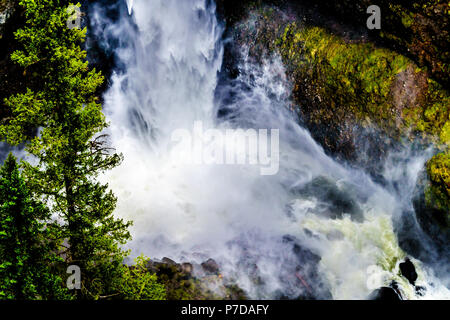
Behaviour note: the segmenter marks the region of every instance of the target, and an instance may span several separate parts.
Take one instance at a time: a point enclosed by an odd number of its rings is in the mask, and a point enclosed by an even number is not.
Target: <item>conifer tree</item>
[[[58,275],[55,267],[61,260],[56,254],[54,243],[50,240],[52,236],[52,227],[45,222],[50,220],[49,210],[40,202],[35,200],[26,185],[20,173],[14,156],[10,154],[0,169],[0,299],[62,299],[70,297],[63,281]]]
[[[106,184],[101,184],[97,179],[99,174],[118,165],[123,158],[108,146],[106,135],[102,134],[107,124],[96,94],[97,90],[103,81],[102,75],[94,69],[90,71],[82,45],[85,39],[86,29],[69,28],[67,22],[72,13],[67,10],[69,3],[63,0],[20,0],[25,13],[26,25],[14,33],[22,48],[12,54],[12,59],[22,67],[30,79],[30,85],[25,92],[6,99],[6,104],[11,110],[12,115],[0,128],[0,134],[9,144],[16,145],[28,140],[26,150],[38,160],[38,165],[24,164],[24,171],[34,191],[47,200],[51,211],[59,216],[61,240],[67,243],[66,257],[68,264],[79,265],[82,275],[82,292],[80,297],[95,298],[112,294],[114,284],[123,272],[122,262],[125,254],[120,248],[130,237],[128,230],[129,223],[114,217],[116,199]],[[30,128],[41,128],[38,135],[29,137]]]

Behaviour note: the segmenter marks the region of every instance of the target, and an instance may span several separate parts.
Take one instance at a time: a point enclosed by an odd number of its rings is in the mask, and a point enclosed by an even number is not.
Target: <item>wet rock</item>
[[[220,267],[219,266],[216,261],[212,259],[208,259],[208,260],[202,263],[201,266],[204,271],[208,274],[212,275],[216,275],[219,274]]]
[[[369,299],[374,300],[395,301],[403,300],[401,298],[396,291],[396,290],[390,287],[382,287],[378,289],[377,289],[370,294]]]
[[[423,1],[412,0],[408,1],[398,0],[380,0],[375,3],[380,7],[383,17],[383,23],[382,30],[373,30],[369,31],[371,38],[376,41],[381,41],[389,47],[411,57],[421,66],[427,66],[434,78],[448,84],[449,80],[448,49],[449,30],[448,1]],[[313,3],[318,6],[321,12],[332,15],[355,26],[365,26],[367,17],[365,13],[368,6],[374,4],[372,0],[344,0],[338,1],[316,0],[307,0],[306,3]]]
[[[382,30],[367,30],[366,25],[367,16],[366,11],[369,6],[375,3],[371,0],[343,0],[339,1],[317,0],[305,0],[301,1],[289,0],[265,0],[257,2],[275,6],[283,9],[287,16],[300,13],[305,22],[323,26],[344,38],[355,39],[352,41],[363,41],[368,39],[410,57],[422,67],[427,67],[434,78],[448,85],[449,81],[448,47],[449,31],[448,1],[429,1],[379,0],[376,4],[380,6],[383,17],[383,23]],[[255,7],[255,1],[247,0],[217,0],[219,14],[225,17],[228,25],[232,25],[244,19],[250,10]]]
[[[146,266],[149,271],[158,275],[159,276],[163,276],[164,278],[171,279],[175,277],[179,274],[181,273],[181,266],[178,264],[168,263],[150,260],[147,264]]]
[[[438,246],[438,250],[444,253],[447,251],[447,246],[450,240],[450,209],[437,205],[439,202],[434,193],[433,192],[433,184],[425,170],[423,170],[420,174],[414,191],[413,204],[417,220],[423,230],[433,241]]]
[[[4,27],[8,21],[8,20],[13,14],[15,10],[15,1],[11,0],[3,0],[1,1],[0,2],[0,38],[2,37],[2,33],[4,29]]]
[[[295,283],[297,288],[302,288],[301,294],[296,296],[295,299],[300,300],[332,299],[331,293],[325,281],[323,280],[321,275],[318,270],[318,266],[321,259],[320,256],[314,253],[310,250],[301,245],[298,239],[291,235],[285,235],[282,239],[283,243],[292,245],[292,251],[297,259],[297,263],[294,269],[285,271],[285,279],[280,279],[286,281]],[[276,297],[281,299],[282,297],[287,295],[284,293]]]
[[[448,84],[448,32],[448,4],[442,1],[433,1],[423,6],[413,0],[409,6],[401,1],[394,1],[395,6],[386,1],[380,3],[386,23],[383,27],[383,32],[367,30],[365,26],[367,17],[365,10],[370,5],[370,0],[350,1],[317,1],[319,6],[306,6],[306,1],[297,7],[293,1],[285,1],[289,6],[282,6],[280,1],[260,1],[258,6],[247,1],[239,1],[241,15],[236,17],[234,37],[237,43],[249,46],[249,55],[258,61],[261,56],[269,56],[274,52],[279,52],[286,68],[286,75],[292,83],[293,110],[298,113],[301,124],[309,130],[313,138],[324,147],[325,151],[337,159],[366,170],[378,182],[383,182],[382,165],[393,148],[402,148],[403,136],[422,143],[421,139],[439,140],[444,145],[449,145],[450,125],[448,118],[449,103]],[[448,172],[450,161],[441,162],[439,169],[435,164],[434,176],[435,194],[443,195],[441,202],[449,203]],[[450,217],[447,204],[445,212],[435,212],[436,216],[441,219]],[[387,36],[390,40],[382,39],[383,46],[378,46],[372,35],[379,39]],[[348,19],[358,19],[357,26],[347,24]]]
[[[193,265],[190,263],[185,263],[187,262],[183,263],[182,262],[181,268],[182,272],[183,272],[189,275],[192,275],[193,271]]]
[[[399,267],[402,275],[411,283],[409,284],[415,285],[415,281],[416,281],[418,276],[414,265],[408,257],[407,259],[406,257],[405,262],[400,263]]]
[[[201,266],[191,262],[178,263],[169,258],[165,257],[159,261],[149,260],[146,266],[147,270],[158,277],[158,281],[165,286],[168,300],[201,300],[224,299],[238,300],[239,299],[246,299],[244,291],[238,287],[235,283],[231,283],[218,274],[218,266],[212,258],[208,260]],[[197,274],[196,270],[206,268],[208,272],[204,271],[203,273]]]
[[[176,262],[169,258],[165,257],[162,260],[162,262],[168,265],[175,266],[179,265]]]
[[[421,286],[416,286],[415,289],[417,295],[419,296],[423,296],[425,294],[426,288]]]
[[[282,239],[283,244],[284,243],[291,243],[292,245],[292,250],[298,258],[299,262],[303,263],[308,262],[312,262],[316,264],[321,260],[320,256],[319,256],[315,254],[310,250],[300,245],[298,239],[295,237],[291,235],[285,235]]]
[[[246,300],[247,298],[246,294],[245,293],[241,288],[236,285],[228,285],[230,286],[226,286],[227,294],[225,298],[231,300]]]
[[[356,200],[352,194],[351,190],[347,192],[344,187],[342,190],[335,182],[325,177],[318,177],[302,188],[294,192],[304,197],[314,197],[327,206],[327,209],[322,212],[321,214],[329,218],[334,219],[342,218],[343,214],[350,214],[353,220],[361,222],[363,219],[363,213]]]

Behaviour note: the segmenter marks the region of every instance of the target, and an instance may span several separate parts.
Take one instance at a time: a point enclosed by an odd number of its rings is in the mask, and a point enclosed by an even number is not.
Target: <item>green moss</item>
[[[398,74],[404,71],[412,62],[405,57],[383,48],[378,48],[369,43],[347,43],[341,38],[332,34],[320,27],[310,27],[300,28],[294,22],[286,27],[282,36],[277,42],[284,61],[293,67],[297,79],[302,79],[309,74],[314,76],[309,78],[320,92],[321,98],[325,99],[331,107],[350,109],[361,121],[368,117],[376,122],[382,127],[394,129],[396,114],[392,107],[391,88]]]
[[[399,74],[411,67],[417,77],[425,73],[410,60],[404,56],[384,48],[379,48],[370,43],[347,43],[341,38],[332,34],[320,27],[309,27],[299,28],[295,23],[291,23],[285,29],[283,34],[276,41],[285,63],[291,66],[295,74],[295,81],[301,81],[308,75],[320,94],[321,98],[325,100],[329,106],[343,108],[350,110],[361,120],[368,118],[376,122],[382,128],[389,132],[397,131],[401,133],[412,128],[423,132],[432,137],[439,137],[442,144],[448,144],[450,127],[447,123],[449,119],[450,102],[448,91],[444,90],[440,84],[428,77],[428,83],[414,92],[418,97],[415,105],[408,104],[404,106],[397,105],[393,99],[394,91],[394,84]]]
[[[401,20],[403,25],[407,28],[408,28],[413,24],[414,20],[414,19],[410,14],[406,14],[406,13],[402,15]]]
[[[226,282],[221,274],[204,276],[199,278],[193,276],[190,272],[183,270],[181,265],[174,263],[161,263],[148,261],[147,268],[157,276],[158,282],[162,284],[165,288],[165,296],[167,300],[201,300],[246,299],[245,295],[241,289],[235,285],[226,283]]]
[[[440,140],[444,143],[448,145],[450,144],[450,120],[447,120],[444,125],[441,131],[440,136]]]
[[[427,92],[426,101],[423,107],[423,116],[420,118],[419,123],[423,128],[423,130],[437,137],[440,137],[440,142],[444,144],[450,144],[449,135],[449,125],[447,124],[450,116],[450,97],[447,91],[442,88],[437,82],[431,79],[428,79],[429,88]]]
[[[447,152],[436,155],[427,163],[427,171],[431,182],[425,193],[427,205],[432,208],[435,208],[443,215],[435,218],[445,227],[450,227],[450,153],[447,149]]]
[[[370,0],[342,0],[338,1],[320,0],[304,0],[299,6],[304,6],[306,12],[313,10],[311,4],[320,12],[331,17],[344,24],[364,27],[367,19],[366,8],[373,4],[377,5],[381,8],[382,16],[382,30],[371,31],[371,37],[378,40],[383,39],[383,43],[392,49],[410,57],[422,67],[427,69],[437,81],[448,86],[450,70],[448,45],[450,8],[448,0],[412,0],[408,1],[400,0],[379,0],[375,3]],[[319,18],[314,17],[312,23],[321,23]],[[262,1],[268,3],[273,3],[276,1]],[[246,1],[238,1],[241,3]]]

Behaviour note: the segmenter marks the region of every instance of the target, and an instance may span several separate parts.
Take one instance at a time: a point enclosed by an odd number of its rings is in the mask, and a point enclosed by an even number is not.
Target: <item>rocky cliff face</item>
[[[426,67],[433,76],[448,87],[450,70],[448,46],[449,32],[449,6],[446,0],[380,0],[375,3],[381,8],[382,18],[382,31],[375,30],[367,32],[372,40],[391,48],[407,56],[422,67]],[[342,0],[338,1],[320,0],[305,0],[301,1],[283,0],[259,0],[255,1],[241,0],[218,0],[219,10],[226,19],[230,26],[247,15],[249,7],[257,7],[263,5],[274,5],[280,8],[289,8],[303,13],[305,18],[312,18],[317,23],[323,23],[318,16],[326,17],[331,24],[343,24],[350,25],[354,31],[365,27],[368,16],[366,12],[367,8],[374,3],[369,0]]]
[[[372,32],[373,39],[379,40],[386,45],[407,56],[422,67],[426,66],[432,77],[445,84],[449,85],[449,54],[447,49],[449,36],[449,10],[448,1],[440,0],[398,0],[394,1],[380,0],[375,3],[381,8],[383,21],[381,31]],[[316,0],[309,3],[318,3],[322,11],[333,12],[335,16],[342,17],[355,24],[364,24],[367,18],[366,9],[375,2],[369,0],[351,1],[352,0],[334,1]]]
[[[293,1],[274,1],[219,2],[222,14],[226,16],[229,34],[239,45],[248,47],[250,56],[258,60],[269,57],[274,54],[280,55],[293,85],[292,95],[296,110],[317,141],[332,155],[366,169],[375,176],[381,170],[376,164],[382,163],[388,151],[405,142],[412,142],[424,146],[432,142],[436,147],[436,156],[429,161],[424,169],[426,173],[419,182],[416,211],[427,216],[427,220],[433,220],[445,230],[449,231],[450,203],[450,160],[448,147],[450,143],[450,103],[448,87],[448,21],[449,5],[442,1],[379,1],[382,13],[382,30],[368,30],[366,26],[368,1],[303,1],[301,5]]]

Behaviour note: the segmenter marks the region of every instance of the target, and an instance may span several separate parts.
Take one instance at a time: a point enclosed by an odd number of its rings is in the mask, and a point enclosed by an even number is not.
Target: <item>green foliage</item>
[[[135,259],[135,265],[128,267],[124,266],[125,271],[123,276],[122,281],[119,285],[118,290],[123,298],[127,300],[166,300],[166,290],[164,286],[157,281],[157,275],[150,273],[146,266],[148,259],[141,255]]]
[[[55,253],[56,245],[51,242],[53,227],[46,222],[50,218],[49,211],[41,202],[34,200],[20,173],[15,158],[10,154],[0,170],[0,299],[67,299],[71,297],[64,287],[64,282],[57,274],[54,266],[62,261]]]
[[[58,237],[68,243],[66,262],[80,266],[82,273],[82,298],[99,298],[104,295],[112,294],[112,284],[123,275],[122,262],[126,253],[118,247],[131,237],[127,229],[130,224],[113,216],[116,199],[108,187],[96,181],[99,173],[117,166],[123,158],[107,146],[106,135],[100,134],[107,126],[101,106],[97,101],[96,92],[103,81],[102,75],[95,70],[89,70],[85,52],[81,46],[85,37],[86,29],[68,29],[67,1],[57,0],[21,0],[20,4],[24,10],[26,18],[26,26],[14,33],[23,49],[14,52],[11,58],[30,75],[31,88],[6,100],[12,115],[0,128],[0,135],[14,146],[27,140],[26,150],[40,161],[36,166],[24,162],[24,171],[34,192],[49,202],[51,212],[59,216],[61,222]],[[38,136],[29,136],[29,128],[42,128]]]

